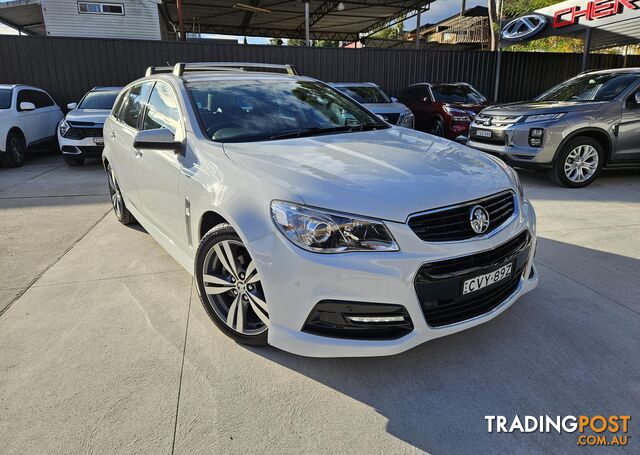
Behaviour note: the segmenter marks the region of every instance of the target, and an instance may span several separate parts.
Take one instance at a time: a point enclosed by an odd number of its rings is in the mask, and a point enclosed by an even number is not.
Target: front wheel
[[[557,184],[572,188],[579,188],[584,187],[592,183],[600,172],[604,163],[604,153],[602,145],[596,140],[586,137],[579,137],[568,142],[561,150],[557,156],[550,174],[551,179]]]
[[[9,168],[22,166],[24,163],[26,155],[26,144],[24,139],[20,133],[16,131],[12,131],[7,135],[6,151],[0,154],[0,164]]]
[[[437,119],[433,122],[430,133],[435,136],[442,137],[444,137],[445,131],[445,127],[444,123],[441,119]]]
[[[239,343],[256,346],[263,346],[267,344],[269,321],[268,307],[261,282],[261,277],[258,272],[254,261],[240,238],[230,225],[224,223],[215,227],[206,234],[201,241],[196,255],[195,270],[198,291],[202,304],[212,320],[221,331]]]

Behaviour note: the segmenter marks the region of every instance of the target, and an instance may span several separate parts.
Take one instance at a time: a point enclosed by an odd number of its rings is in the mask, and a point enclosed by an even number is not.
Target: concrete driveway
[[[459,334],[430,342],[400,356],[369,359],[314,359],[298,357],[271,348],[250,349],[237,345],[217,331],[203,310],[189,276],[141,229],[120,226],[109,211],[104,175],[99,165],[65,168],[57,155],[34,158],[20,170],[0,169],[0,308],[5,308],[0,323],[0,453],[181,453],[494,453],[585,453],[574,434],[488,434],[484,415],[632,415],[629,445],[611,453],[639,453],[640,423],[640,171],[609,172],[585,190],[569,190],[553,186],[543,175],[522,173],[525,189],[538,211],[540,241],[537,258],[541,286],[492,322]]]

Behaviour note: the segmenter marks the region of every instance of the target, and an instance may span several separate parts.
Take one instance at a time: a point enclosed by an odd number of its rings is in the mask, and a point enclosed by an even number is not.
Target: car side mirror
[[[22,111],[32,111],[36,109],[34,103],[28,102],[21,102],[19,106],[21,112]]]
[[[391,97],[391,100],[393,103],[397,103],[398,102],[398,98],[394,97]]]
[[[66,106],[68,110],[73,110],[77,108],[78,104],[76,103],[68,103],[70,104],[66,104],[68,105]]]
[[[635,102],[636,106],[640,107],[640,92],[637,92],[634,97]]]
[[[183,143],[176,141],[173,133],[165,128],[161,128],[157,129],[138,131],[134,138],[133,146],[137,149],[171,150],[176,153],[181,153],[183,150]]]

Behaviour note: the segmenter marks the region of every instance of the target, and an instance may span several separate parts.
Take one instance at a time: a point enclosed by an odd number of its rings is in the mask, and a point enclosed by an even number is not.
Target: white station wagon
[[[301,355],[322,357],[387,355],[402,352],[428,340],[460,331],[492,319],[537,285],[538,277],[533,262],[536,241],[534,209],[525,198],[516,173],[497,159],[453,142],[404,128],[392,126],[336,90],[317,80],[300,76],[289,66],[230,63],[179,64],[172,68],[149,68],[147,76],[124,87],[104,127],[105,146],[103,158],[116,217],[125,225],[137,220],[196,279],[200,298],[212,321],[226,334],[244,345],[270,345]]]

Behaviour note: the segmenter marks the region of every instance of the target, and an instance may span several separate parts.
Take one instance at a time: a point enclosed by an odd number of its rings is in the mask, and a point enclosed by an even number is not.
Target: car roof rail
[[[145,77],[161,73],[172,73],[177,76],[182,77],[185,72],[210,71],[221,71],[264,72],[276,73],[277,72],[284,72],[289,75],[298,75],[300,74],[294,66],[289,64],[271,64],[257,63],[235,62],[217,62],[195,63],[187,63],[181,62],[172,67],[168,66],[160,67],[148,67],[145,74]],[[279,71],[269,71],[271,70],[281,70]]]

